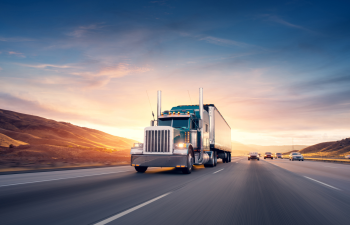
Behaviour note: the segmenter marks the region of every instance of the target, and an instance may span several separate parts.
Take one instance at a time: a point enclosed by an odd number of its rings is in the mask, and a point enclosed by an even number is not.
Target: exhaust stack
[[[199,105],[200,115],[200,119],[203,120],[203,88],[200,88],[199,91]]]
[[[158,90],[157,95],[157,121],[158,119],[161,115],[161,92],[162,91]]]
[[[200,124],[201,137],[200,140],[200,155],[198,160],[201,164],[203,160],[203,153],[204,155],[203,148],[203,140],[204,142],[203,133],[204,130],[203,125],[203,107],[203,88],[200,88],[199,91],[199,106],[200,116],[200,120],[201,120],[199,124]]]

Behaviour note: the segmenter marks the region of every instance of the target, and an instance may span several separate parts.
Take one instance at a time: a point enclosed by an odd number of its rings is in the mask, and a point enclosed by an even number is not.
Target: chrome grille
[[[166,152],[170,152],[170,131],[168,130],[147,130],[146,133],[146,140],[145,147],[146,152],[162,152],[162,153]]]

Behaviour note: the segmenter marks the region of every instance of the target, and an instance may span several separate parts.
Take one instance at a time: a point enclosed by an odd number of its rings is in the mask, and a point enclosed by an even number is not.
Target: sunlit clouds
[[[291,144],[292,138],[295,144],[312,144],[324,141],[336,140],[349,136],[350,130],[350,81],[349,68],[350,34],[347,26],[349,19],[345,4],[337,10],[329,10],[327,5],[316,2],[318,11],[312,11],[313,7],[296,2],[286,4],[278,1],[271,3],[242,4],[218,2],[206,3],[191,2],[185,7],[177,2],[140,2],[136,4],[109,1],[101,2],[96,1],[81,8],[86,2],[71,3],[71,12],[60,6],[54,10],[38,5],[9,6],[6,10],[0,9],[0,13],[8,18],[0,28],[3,32],[0,37],[0,108],[26,113],[97,129],[116,135],[143,141],[143,127],[149,126],[153,111],[156,112],[156,90],[163,90],[163,110],[182,104],[198,104],[198,87],[204,87],[204,103],[215,103],[232,128],[232,140],[247,144],[275,145]],[[23,18],[13,16],[19,7],[26,8],[28,12],[35,7],[48,14],[44,22],[41,16],[23,14]]]

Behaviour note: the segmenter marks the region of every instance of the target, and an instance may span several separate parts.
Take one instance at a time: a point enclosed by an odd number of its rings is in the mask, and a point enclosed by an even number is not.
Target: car
[[[259,160],[259,154],[256,152],[250,152],[248,155],[248,160],[252,159],[256,159]]]
[[[290,153],[289,158],[290,161],[298,160],[300,161],[304,161],[304,158],[302,154],[301,156],[301,154],[297,152],[292,152],[294,153]]]
[[[350,155],[346,155],[345,157],[346,159],[350,159]]]
[[[264,159],[268,158],[273,159],[273,154],[270,152],[265,152],[265,154]]]
[[[283,159],[283,155],[280,153],[275,153],[275,157],[274,155],[275,159],[281,158],[282,159]]]

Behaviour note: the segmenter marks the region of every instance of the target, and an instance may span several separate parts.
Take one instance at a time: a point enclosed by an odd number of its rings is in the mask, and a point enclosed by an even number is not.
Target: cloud
[[[19,64],[19,65],[27,67],[38,68],[42,69],[49,68],[61,68],[65,69],[66,68],[73,68],[73,66],[67,65],[62,65],[46,64],[39,64],[35,65],[25,64]]]
[[[106,85],[110,82],[111,78],[112,77],[107,76],[103,76],[101,77],[95,77],[84,80],[84,81],[86,88],[91,89],[101,88],[102,87]]]
[[[82,37],[83,36],[89,32],[90,31],[99,29],[105,26],[100,25],[104,23],[102,23],[95,23],[97,24],[93,24],[86,26],[81,26],[76,29],[73,31],[69,33],[68,32],[68,36],[72,36],[78,38]]]
[[[219,38],[211,36],[207,36],[207,37],[200,38],[199,40],[203,40],[213,44],[225,46],[229,46],[246,47],[251,47],[251,45],[242,42],[238,42],[233,40]]]
[[[124,63],[121,63],[115,66],[111,66],[102,68],[99,72],[94,73],[90,72],[74,72],[70,74],[75,75],[86,77],[104,77],[106,81],[107,80],[112,78],[118,78],[137,73],[143,73],[151,71],[151,68],[147,67],[133,67],[128,64]]]
[[[316,33],[315,32],[302,26],[291,23],[284,20],[277,16],[273,15],[265,14],[267,15],[263,15],[263,17],[267,19],[269,21],[273,22],[289,27],[302,30],[312,33]]]
[[[14,55],[21,58],[26,58],[25,54],[24,56],[23,53],[16,52],[12,51],[9,51],[8,54],[10,55]]]
[[[61,72],[67,75],[79,76],[79,79],[69,78],[65,78],[76,84],[80,84],[90,89],[103,87],[109,83],[111,79],[123,77],[128,75],[135,74],[145,73],[151,71],[151,68],[147,66],[143,67],[135,67],[130,65],[126,63],[120,63],[115,66],[104,66],[96,72],[92,72],[88,71],[82,66],[64,64],[66,65],[42,64],[37,64],[33,65],[27,64],[17,64],[22,66],[40,69],[52,69],[56,72]],[[52,80],[46,80],[45,82],[52,84],[58,82],[56,77],[53,83]],[[41,83],[44,80],[40,79]],[[59,70],[63,68],[65,70]]]

